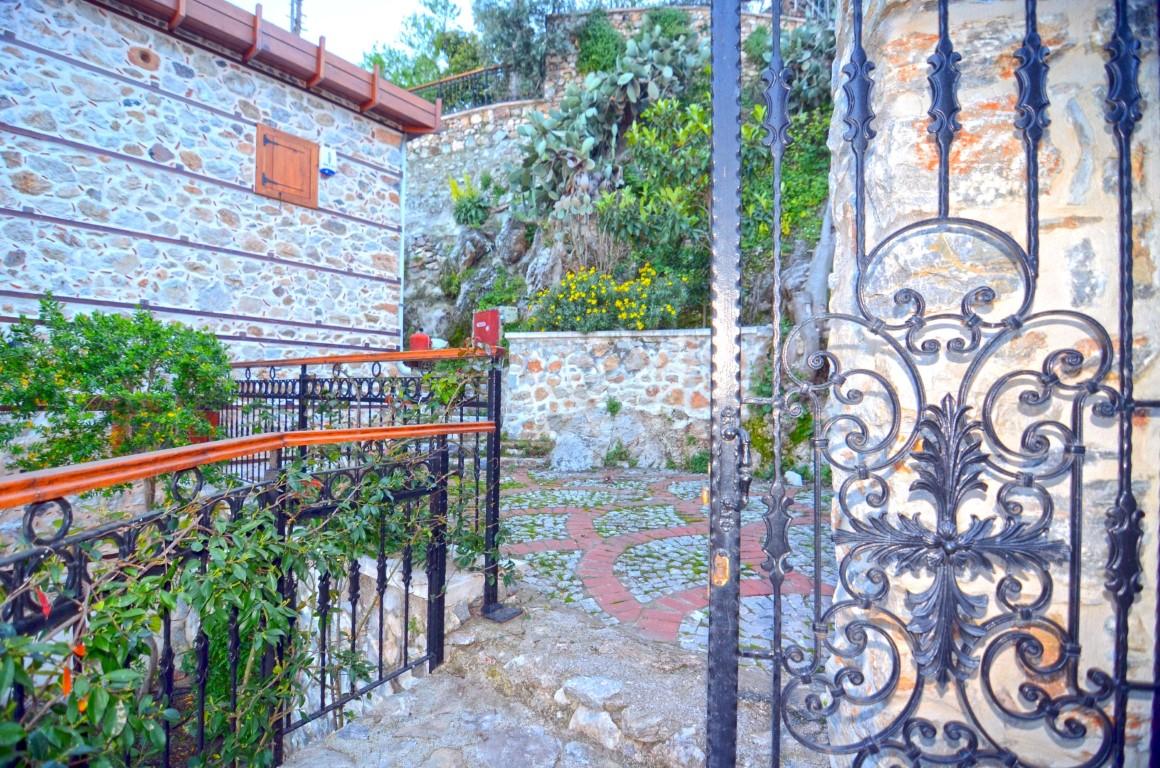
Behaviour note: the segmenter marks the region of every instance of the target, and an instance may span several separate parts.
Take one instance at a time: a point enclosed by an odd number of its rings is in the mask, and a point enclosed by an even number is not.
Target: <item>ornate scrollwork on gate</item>
[[[833,469],[833,504],[825,503],[814,483],[814,536],[831,519],[839,568],[832,601],[815,600],[809,640],[789,638],[781,629],[780,588],[792,565],[789,500],[779,478],[766,502],[764,550],[776,614],[770,653],[745,653],[768,661],[773,670],[774,764],[778,763],[782,730],[811,750],[862,765],[1101,765],[1123,761],[1127,695],[1126,662],[1127,615],[1140,587],[1140,512],[1131,491],[1131,216],[1130,137],[1139,115],[1138,44],[1127,22],[1127,0],[1115,0],[1116,24],[1109,50],[1108,118],[1118,139],[1121,161],[1120,348],[1099,320],[1038,295],[1038,152],[1047,122],[1048,52],[1038,33],[1035,0],[1026,0],[1027,31],[1017,52],[1015,124],[1027,155],[1027,249],[992,224],[950,215],[950,148],[961,128],[957,92],[962,56],[951,43],[947,0],[938,2],[939,35],[930,63],[931,132],[939,154],[937,215],[894,230],[866,253],[864,169],[875,117],[870,108],[873,65],[862,46],[862,2],[853,0],[853,43],[844,68],[846,140],[853,154],[855,271],[851,311],[820,314],[787,333],[774,354],[778,380],[773,405],[776,417],[812,414],[814,463]],[[1081,662],[1081,619],[1085,518],[1093,516],[1093,496],[1105,515],[1107,613],[1116,648]],[[783,66],[777,45],[767,78],[768,139],[777,161],[788,142]],[[1115,451],[1115,500],[1084,481],[1094,432],[1113,436],[1101,457]],[[805,331],[831,339],[828,348],[805,355],[796,352]],[[821,567],[815,559],[813,589],[821,590]]]

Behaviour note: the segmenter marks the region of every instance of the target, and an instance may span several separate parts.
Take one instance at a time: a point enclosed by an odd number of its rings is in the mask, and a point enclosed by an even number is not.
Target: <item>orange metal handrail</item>
[[[278,366],[305,365],[330,365],[378,362],[416,363],[463,359],[477,359],[493,357],[502,352],[492,352],[479,348],[447,348],[435,350],[414,350],[360,353],[341,355],[234,362],[230,364],[230,368],[264,368]]]
[[[241,437],[167,449],[15,475],[0,479],[0,510],[109,487],[249,455],[289,448],[354,442],[422,438],[460,434],[476,434],[492,432],[497,428],[493,421],[481,422],[413,425],[370,428],[294,431]]]

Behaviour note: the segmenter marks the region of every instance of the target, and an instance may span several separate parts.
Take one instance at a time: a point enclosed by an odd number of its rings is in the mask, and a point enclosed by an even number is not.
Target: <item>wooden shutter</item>
[[[315,143],[260,124],[257,127],[256,148],[255,193],[268,197],[308,207],[317,207],[319,148]]]

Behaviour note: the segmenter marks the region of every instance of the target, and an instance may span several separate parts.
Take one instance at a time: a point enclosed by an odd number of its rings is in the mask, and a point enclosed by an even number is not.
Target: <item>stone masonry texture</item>
[[[614,331],[587,333],[508,332],[510,357],[504,397],[506,436],[519,439],[556,441],[563,435],[580,435],[591,444],[599,459],[620,439],[632,459],[646,466],[664,466],[669,460],[678,461],[707,445],[709,417],[709,335],[707,329],[644,331]],[[770,328],[756,327],[742,331],[743,376],[751,378],[758,374],[771,334]]]
[[[1030,312],[1086,312],[1108,329],[1112,350],[1119,348],[1119,269],[1116,147],[1105,117],[1107,51],[1113,27],[1112,3],[1039,3],[1038,31],[1050,51],[1047,90],[1049,123],[1040,150],[1040,270]],[[1017,57],[1024,31],[1024,2],[951,2],[948,26],[960,61],[958,132],[950,149],[950,213],[995,227],[1026,248],[1027,212],[1025,154],[1015,125]],[[935,4],[890,1],[866,3],[865,42],[873,70],[873,130],[866,165],[866,250],[871,253],[898,229],[936,214],[938,154],[927,113],[931,101],[928,61],[939,39]],[[1069,592],[1075,590],[1082,612],[1077,630],[1080,675],[1091,669],[1110,670],[1114,625],[1105,569],[1109,556],[1106,516],[1116,500],[1116,420],[1083,417],[1082,502],[1072,520],[1067,483],[1043,480],[1053,498],[1052,535],[1065,537],[1078,531],[1080,575],[1073,582],[1064,563],[1053,564],[1048,582],[1026,570],[1016,573],[1024,606],[1043,596],[1046,617],[1067,626]],[[1018,397],[1033,385],[1019,382],[989,405],[983,397],[1004,372],[1058,372],[1064,378],[1090,375],[1100,357],[1098,340],[1076,323],[1032,320],[983,363],[962,397],[972,419],[989,418],[996,436],[984,438],[982,450],[1004,466],[1003,445],[1018,448],[1033,432],[1058,455],[1061,439],[1031,425],[1071,421],[1072,398],[1059,391],[1037,407]],[[1157,273],[1160,122],[1155,3],[1131,1],[1131,23],[1141,39],[1140,87],[1146,103],[1133,140],[1135,323],[1136,398],[1160,397],[1160,277]],[[956,313],[963,293],[983,285],[995,288],[995,300],[979,310],[994,321],[1016,313],[1027,281],[980,239],[957,235],[897,247],[866,269],[865,302],[892,321],[908,309],[893,302],[900,288],[912,287],[926,297],[928,317],[948,307]],[[1160,496],[1160,419],[1136,414],[1133,485],[1144,515],[1143,586],[1128,622],[1129,678],[1151,679],[1155,638],[1158,500]],[[829,178],[837,241],[829,310],[854,313],[856,260],[853,159],[843,137],[846,98],[838,87],[829,143],[836,154]],[[897,384],[900,434],[910,434],[918,413],[901,356],[853,323],[833,322],[827,347],[846,373],[862,368]],[[993,738],[1035,764],[1080,764],[1096,745],[1096,729],[1064,748],[1041,718],[1024,724],[1000,720],[989,709],[983,724]],[[830,402],[827,444],[842,461],[852,458],[837,413],[855,413],[868,425],[867,444],[880,439],[890,423],[881,387],[855,374],[843,386],[865,391],[854,408]],[[948,325],[917,337],[941,339],[943,352],[915,356],[929,404],[957,391],[971,356],[948,354],[946,345],[962,331]],[[917,477],[914,462],[904,457],[885,475],[891,516],[905,514],[932,524],[932,505],[909,490]],[[921,705],[912,713],[937,725],[964,718],[961,701],[980,702],[981,671],[964,683],[960,699],[928,682]],[[869,733],[899,707],[896,698],[874,711],[843,706],[829,718],[831,744]],[[1129,703],[1127,766],[1149,765],[1150,697],[1140,695]],[[983,474],[987,488],[957,509],[959,529],[1002,513],[995,498],[1005,479],[989,469]],[[1011,658],[997,658],[990,674],[999,699],[1024,707],[1017,686],[1041,684]],[[987,619],[998,615],[996,586],[1006,577],[1002,567],[985,577],[958,574],[964,590],[985,599]],[[920,588],[930,577],[888,571],[892,590],[887,607],[909,617],[904,588]],[[850,60],[849,2],[839,3],[838,62]],[[904,655],[898,689],[904,697],[919,684],[912,660]],[[1048,354],[1067,348],[1084,357],[1080,371],[1057,366]],[[1044,662],[1060,658],[1059,642],[1034,629]],[[1026,494],[1017,514],[1025,524],[1041,515],[1039,503]],[[862,662],[869,688],[881,682],[890,665]],[[834,528],[848,528],[847,511],[833,505]],[[1062,695],[1064,682],[1048,682],[1048,697]],[[866,519],[866,505],[855,501],[852,514]],[[1117,387],[1115,359],[1105,383]],[[852,474],[834,470],[835,488]],[[839,560],[851,550],[841,545]]]
[[[398,348],[400,329],[403,147],[400,133],[309,94],[299,88],[82,0],[26,0],[0,3],[0,271],[0,317],[36,314],[36,297],[51,291],[71,311],[122,311],[144,303],[160,318],[210,330],[228,341],[235,357],[274,357]],[[319,179],[318,208],[305,208],[254,194],[255,134],[259,122],[337,150],[337,175]]]

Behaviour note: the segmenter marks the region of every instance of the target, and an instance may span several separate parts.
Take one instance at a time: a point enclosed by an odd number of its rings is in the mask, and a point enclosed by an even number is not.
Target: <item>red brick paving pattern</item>
[[[582,554],[576,572],[586,595],[594,599],[599,608],[622,623],[633,626],[648,638],[677,643],[680,625],[691,612],[705,608],[708,603],[708,585],[673,592],[642,604],[613,572],[614,562],[630,547],[653,541],[681,536],[707,536],[708,520],[699,501],[683,501],[668,490],[675,482],[703,480],[701,476],[661,473],[660,477],[648,483],[647,499],[626,500],[589,508],[561,506],[516,510],[504,513],[504,518],[535,514],[558,514],[567,516],[568,539],[542,540],[510,544],[505,549],[513,558],[532,553],[559,550],[580,550]],[[694,522],[680,526],[660,528],[602,538],[593,527],[594,521],[612,510],[670,504],[682,517]],[[547,490],[599,490],[599,486],[584,487],[570,483],[586,478],[610,476],[610,472],[577,474],[549,482],[531,479],[528,466],[511,470],[510,477],[524,487],[503,492],[503,496],[512,496],[541,488]],[[764,523],[758,522],[742,526],[742,563],[762,575]],[[808,576],[792,570],[785,580],[782,593],[810,595],[813,584]],[[742,578],[741,595],[745,597],[771,594],[771,585],[765,578]],[[794,523],[807,524],[808,507],[795,505],[790,508],[802,515]],[[634,474],[612,471],[612,479],[641,479]],[[822,594],[832,595],[832,585],[822,585]]]

